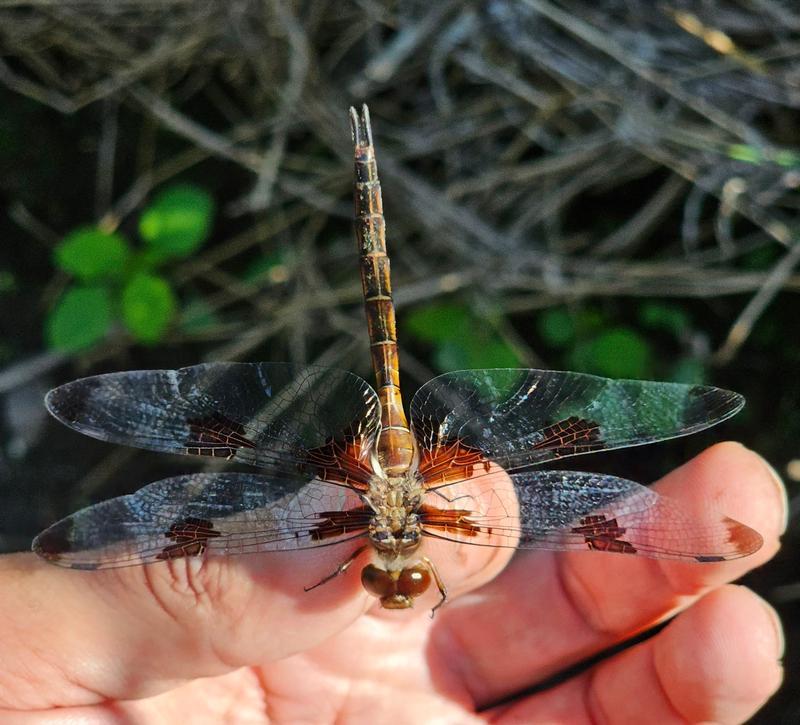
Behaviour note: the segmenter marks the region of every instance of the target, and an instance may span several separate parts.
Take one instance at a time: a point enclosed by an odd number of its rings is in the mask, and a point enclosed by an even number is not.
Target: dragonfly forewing
[[[742,396],[727,390],[706,386],[631,380],[614,380],[580,373],[526,369],[488,369],[446,373],[424,384],[415,395],[411,404],[411,425],[421,451],[436,451],[456,441],[465,448],[478,451],[510,472],[524,467],[574,455],[644,444],[690,434],[716,424],[735,414],[745,404]]]
[[[369,453],[380,427],[380,406],[376,394],[366,381],[346,371],[278,363],[210,363],[174,370],[150,370],[113,373],[80,379],[53,389],[45,400],[50,413],[67,425],[97,439],[160,451],[232,459],[275,472],[293,472],[297,465],[309,464],[309,451],[318,451],[336,441],[358,451],[361,463],[367,465]],[[365,482],[370,472],[359,477]]]

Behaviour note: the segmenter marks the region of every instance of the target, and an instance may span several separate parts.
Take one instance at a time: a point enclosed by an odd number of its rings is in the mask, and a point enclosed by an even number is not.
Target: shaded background
[[[460,368],[518,365],[579,370],[612,376],[702,381],[736,389],[749,399],[745,411],[717,430],[654,447],[580,459],[578,466],[650,482],[717,439],[736,438],[763,454],[788,482],[792,515],[782,554],[745,581],[777,607],[787,627],[786,685],[755,721],[795,723],[800,717],[800,585],[797,562],[800,455],[798,212],[800,197],[800,10],[793,0],[695,2],[508,0],[457,2],[343,0],[38,2],[0,4],[0,505],[0,551],[24,550],[37,530],[78,507],[160,478],[199,469],[204,462],[114,447],[81,437],[47,419],[41,400],[47,388],[81,375],[120,369],[181,366],[207,360],[285,360],[343,367],[369,377],[369,361],[351,221],[352,153],[346,111],[351,103],[369,102],[383,185],[406,396],[438,372]]]

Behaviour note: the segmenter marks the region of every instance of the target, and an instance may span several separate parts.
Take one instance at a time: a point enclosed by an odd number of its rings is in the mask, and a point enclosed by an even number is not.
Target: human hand
[[[462,546],[439,569],[456,594],[431,620],[425,599],[412,611],[385,611],[364,593],[353,570],[306,594],[302,587],[320,579],[348,555],[343,547],[198,561],[182,560],[144,567],[86,572],[57,569],[26,553],[0,558],[0,719],[3,723],[94,722],[280,723],[513,722],[743,722],[781,683],[782,640],[779,621],[770,607],[748,589],[727,584],[775,555],[786,518],[785,496],[759,456],[735,444],[718,444],[664,478],[655,487],[695,512],[707,505],[756,529],[765,537],[762,549],[745,560],[699,564],[580,552],[520,552],[507,567],[508,551]],[[575,663],[626,639],[681,610],[681,614],[660,633],[543,692],[525,694],[531,687]]]

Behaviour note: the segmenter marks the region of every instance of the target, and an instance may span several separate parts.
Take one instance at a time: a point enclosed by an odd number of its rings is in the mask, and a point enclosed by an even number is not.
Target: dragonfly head
[[[388,570],[382,569],[372,564],[365,566],[361,574],[362,585],[371,594],[379,598],[382,607],[389,609],[405,609],[413,606],[413,600],[425,592],[430,587],[431,575],[428,566],[423,563],[419,562],[414,565],[397,570]]]

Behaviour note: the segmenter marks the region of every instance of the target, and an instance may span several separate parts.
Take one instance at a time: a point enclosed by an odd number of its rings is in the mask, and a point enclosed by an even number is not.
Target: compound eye
[[[396,592],[396,582],[387,571],[379,568],[372,564],[369,564],[362,569],[361,576],[362,586],[372,595],[381,598],[390,596]]]
[[[372,538],[377,541],[385,541],[389,539],[390,535],[389,531],[380,530],[372,533]]]
[[[397,582],[397,593],[411,597],[418,597],[428,589],[430,585],[431,579],[429,568],[425,564],[419,563],[411,567],[407,567],[401,572]]]

